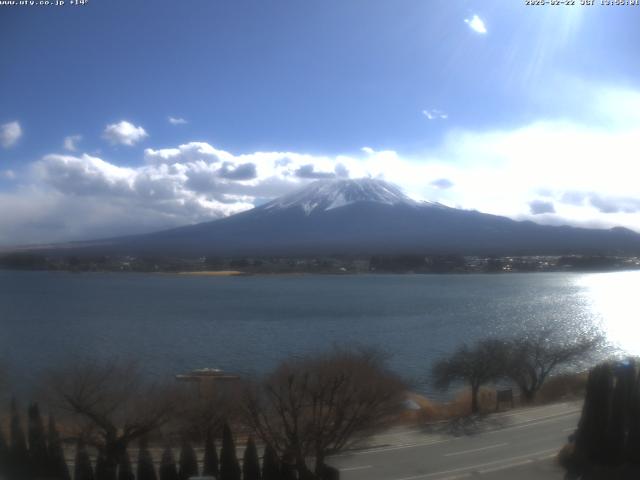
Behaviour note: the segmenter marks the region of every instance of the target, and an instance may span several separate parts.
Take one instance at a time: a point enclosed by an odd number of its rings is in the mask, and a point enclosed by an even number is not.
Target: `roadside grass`
[[[540,405],[545,404],[571,400],[576,400],[584,398],[588,376],[588,372],[581,372],[579,373],[568,373],[556,375],[548,379],[539,392],[535,403]]]
[[[454,397],[448,402],[437,402],[413,392],[406,395],[409,399],[421,408],[405,412],[401,415],[400,423],[407,424],[422,424],[432,422],[452,420],[471,415],[471,394],[469,389],[464,389],[455,393]],[[514,388],[514,408],[543,405],[580,399],[584,397],[588,372],[558,374],[549,378],[538,393],[535,402],[528,404],[522,401],[516,388]],[[494,388],[482,387],[479,393],[480,414],[488,414],[496,412],[496,392]],[[499,406],[499,411],[511,410],[511,406],[505,403]]]

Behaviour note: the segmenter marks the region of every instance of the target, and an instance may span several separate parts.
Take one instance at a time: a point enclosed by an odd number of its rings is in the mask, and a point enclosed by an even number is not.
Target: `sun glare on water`
[[[592,312],[596,318],[600,320],[600,326],[610,342],[616,347],[629,354],[640,355],[640,272],[618,272],[586,275],[580,279],[579,285],[585,288],[585,294],[590,301]]]

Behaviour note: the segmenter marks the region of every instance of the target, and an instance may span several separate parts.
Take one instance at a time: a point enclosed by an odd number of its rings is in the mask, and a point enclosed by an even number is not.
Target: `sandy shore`
[[[224,271],[192,271],[178,272],[179,275],[200,276],[236,276],[247,275],[245,272],[229,270]]]

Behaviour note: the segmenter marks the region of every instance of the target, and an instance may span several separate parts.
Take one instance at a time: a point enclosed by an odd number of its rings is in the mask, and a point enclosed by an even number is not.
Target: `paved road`
[[[329,463],[340,469],[342,480],[451,480],[458,478],[472,478],[534,480],[563,479],[563,471],[555,465],[554,458],[570,433],[575,430],[580,414],[580,404],[566,403],[520,410],[511,413],[491,415],[484,418],[449,424],[441,424],[412,430],[398,429],[373,438],[366,449],[359,450],[333,457]]]

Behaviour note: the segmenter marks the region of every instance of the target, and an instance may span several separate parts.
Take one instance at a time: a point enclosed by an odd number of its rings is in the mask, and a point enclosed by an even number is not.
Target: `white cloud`
[[[64,149],[73,152],[77,150],[77,143],[81,141],[82,137],[81,135],[72,135],[64,138],[63,145]]]
[[[477,15],[473,15],[473,17],[469,19],[464,19],[465,23],[467,23],[471,29],[477,33],[482,34],[486,34],[487,30],[483,20]]]
[[[370,147],[366,146],[361,148],[361,151],[369,155],[373,154],[375,153],[373,149]]]
[[[110,143],[123,145],[132,146],[148,136],[148,135],[144,128],[140,126],[136,126],[127,121],[122,121],[118,123],[107,125],[103,133],[103,138],[107,139]]]
[[[16,174],[13,170],[9,169],[5,170],[0,172],[0,178],[3,178],[7,180],[13,180],[16,178]]]
[[[546,201],[554,205],[555,215],[542,220],[557,223],[568,223],[611,227],[617,225],[625,226],[640,231],[640,220],[634,210],[640,199],[635,180],[640,173],[634,153],[640,150],[640,123],[612,130],[585,125],[556,121],[535,122],[512,130],[477,133],[461,132],[451,135],[445,147],[434,153],[435,158],[430,163],[432,168],[438,165],[449,170],[446,177],[453,180],[456,186],[455,191],[442,192],[444,203],[520,218],[529,218],[530,212],[526,207],[543,191],[548,192]],[[576,202],[576,192],[581,192],[581,202]]]
[[[19,139],[22,135],[22,129],[18,121],[14,121],[0,125],[0,143],[3,148],[8,148],[14,145]]]
[[[217,149],[204,142],[193,142],[181,145],[176,148],[167,148],[155,150],[151,148],[144,149],[144,157],[147,163],[168,163],[166,164],[202,161],[200,162],[215,163],[233,159],[233,156],[227,152]]]
[[[59,241],[137,233],[211,220],[249,209],[255,204],[289,192],[316,178],[346,177],[353,173],[363,175],[365,170],[358,168],[359,158],[315,156],[293,152],[259,152],[235,155],[203,142],[193,142],[173,148],[145,149],[144,163],[137,167],[122,167],[97,156],[48,154],[32,164],[25,179],[25,187],[0,196],[0,203],[13,206],[12,212],[0,219],[0,229],[5,236],[0,235],[0,244]],[[390,152],[374,152],[375,158],[389,158]]]
[[[79,157],[68,155],[51,154],[46,156],[34,165],[34,171],[37,178],[47,185],[53,187],[62,193],[67,193],[73,195],[101,196],[105,194],[128,195],[130,191],[132,177],[135,173],[134,169],[116,166],[99,158],[85,154]]]
[[[176,117],[169,116],[168,118],[168,122],[173,125],[180,125],[189,123],[183,118],[177,117]]]
[[[204,142],[191,142],[169,148],[147,148],[138,166],[124,167],[95,155],[46,155],[20,175],[21,185],[14,192],[0,193],[0,203],[7,214],[0,216],[0,243],[81,239],[140,232],[210,220],[238,212],[291,191],[318,178],[383,178],[399,185],[412,197],[484,212],[549,223],[605,227],[624,226],[640,231],[640,195],[636,186],[640,171],[636,153],[640,151],[640,116],[633,112],[640,93],[593,90],[593,110],[580,121],[543,120],[509,129],[478,131],[451,130],[440,145],[425,153],[409,157],[392,150],[376,150],[366,146],[356,155],[325,156],[283,151],[274,151],[234,154]],[[627,120],[623,123],[600,121],[616,115]],[[603,96],[617,102],[601,102]]]
[[[440,110],[436,109],[426,110],[426,109],[422,111],[423,115],[429,120],[437,120],[439,119],[444,120],[448,119],[448,114]]]

